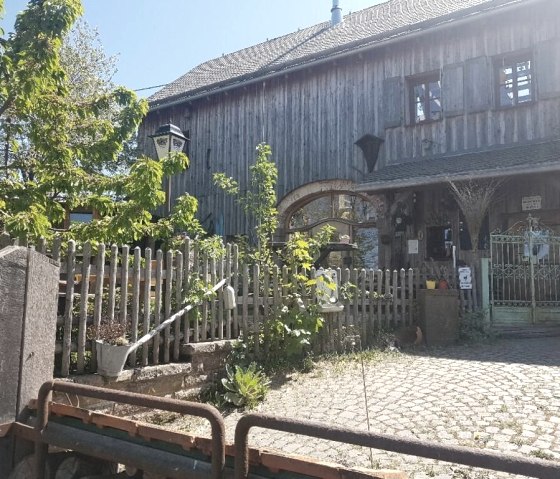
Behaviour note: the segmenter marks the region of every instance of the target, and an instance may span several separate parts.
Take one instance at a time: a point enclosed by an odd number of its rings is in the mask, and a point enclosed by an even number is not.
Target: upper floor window
[[[410,85],[411,111],[411,123],[417,123],[439,120],[442,118],[441,80],[438,72],[437,74],[426,77],[411,80]]]
[[[532,101],[534,93],[532,81],[532,72],[533,62],[529,55],[524,56],[508,57],[500,58],[496,63],[497,93],[497,107],[511,107]]]

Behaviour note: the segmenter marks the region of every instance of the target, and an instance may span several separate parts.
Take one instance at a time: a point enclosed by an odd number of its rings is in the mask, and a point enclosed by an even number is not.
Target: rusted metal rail
[[[261,414],[249,414],[242,417],[237,424],[235,432],[235,446],[236,450],[234,475],[235,479],[248,479],[249,467],[248,438],[249,430],[253,427],[270,429],[356,445],[433,459],[470,466],[523,475],[543,479],[560,478],[560,464],[535,458],[525,458],[458,446],[445,446],[438,443],[350,429],[313,422],[284,418]]]
[[[40,388],[37,403],[37,413],[35,459],[36,475],[37,479],[43,479],[48,451],[48,443],[43,439],[47,432],[49,412],[48,407],[53,391],[111,401],[137,406],[162,410],[201,417],[210,421],[212,435],[211,470],[211,478],[216,479],[222,477],[225,465],[225,428],[223,419],[218,410],[209,405],[134,393],[76,384],[60,381],[50,381],[43,384]],[[154,473],[159,467],[155,465]]]

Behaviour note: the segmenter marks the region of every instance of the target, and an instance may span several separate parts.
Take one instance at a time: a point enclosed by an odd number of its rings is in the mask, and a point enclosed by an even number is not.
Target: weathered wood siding
[[[385,139],[377,163],[378,167],[432,156],[557,136],[560,132],[560,22],[546,10],[552,6],[550,2],[542,8],[535,7],[490,16],[485,19],[432,32],[330,63],[210,96],[192,103],[152,112],[145,121],[139,139],[148,154],[153,154],[153,148],[145,137],[169,119],[190,134],[191,169],[173,181],[173,197],[186,191],[200,199],[200,218],[219,222],[223,216],[226,234],[246,233],[248,228],[240,209],[212,185],[212,174],[221,171],[241,180],[241,189],[247,186],[248,166],[254,162],[255,146],[262,141],[269,143],[279,168],[278,193],[280,198],[298,186],[318,180],[340,178],[361,181],[366,168],[362,153],[354,143],[365,134],[372,134]],[[537,101],[517,108],[496,109],[494,95],[495,83],[492,61],[496,55],[525,50],[532,51],[534,61],[533,76]],[[443,120],[411,126],[407,83],[412,75],[440,71],[443,87],[444,115]],[[428,149],[422,140],[430,140]]]

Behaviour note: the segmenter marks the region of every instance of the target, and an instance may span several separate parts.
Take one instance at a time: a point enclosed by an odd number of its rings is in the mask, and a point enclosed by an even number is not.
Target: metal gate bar
[[[223,418],[217,409],[209,405],[167,398],[157,397],[124,391],[120,391],[59,381],[44,382],[39,391],[37,406],[37,414],[35,454],[36,478],[43,479],[48,451],[48,443],[42,439],[48,422],[48,404],[54,391],[128,404],[141,407],[145,407],[201,417],[206,419],[210,422],[212,435],[211,474],[212,479],[219,479],[222,475],[225,464],[225,428]]]
[[[251,427],[258,427],[303,435],[361,446],[439,460],[498,471],[524,475],[541,479],[560,478],[560,464],[535,458],[525,458],[464,447],[452,446],[443,446],[438,443],[350,429],[308,421],[284,418],[261,414],[249,414],[242,417],[237,424],[235,432],[235,448],[236,452],[234,475],[235,479],[247,479],[249,471],[248,436]]]

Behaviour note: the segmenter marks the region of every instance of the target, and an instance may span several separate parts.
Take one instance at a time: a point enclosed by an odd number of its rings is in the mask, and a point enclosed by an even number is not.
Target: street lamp
[[[159,127],[153,135],[150,135],[154,142],[157,156],[160,161],[172,152],[182,152],[187,139],[183,134],[180,128],[170,123]],[[166,184],[166,214],[169,215],[171,211],[171,176],[168,176]]]

